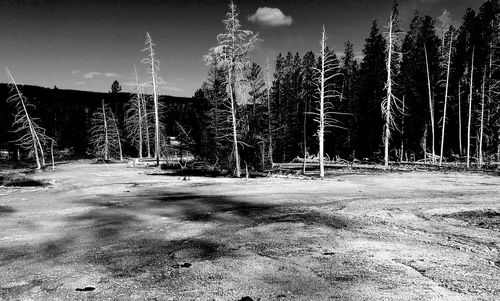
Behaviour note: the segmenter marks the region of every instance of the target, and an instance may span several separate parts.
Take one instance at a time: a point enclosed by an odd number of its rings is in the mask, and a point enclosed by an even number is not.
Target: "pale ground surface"
[[[325,180],[268,179],[193,178],[181,182],[178,177],[144,175],[144,169],[128,168],[126,164],[96,165],[85,161],[58,166],[57,170],[35,173],[34,178],[49,180],[53,185],[43,188],[0,188],[0,299],[29,300],[239,300],[246,296],[259,300],[500,300],[500,232],[472,226],[468,222],[441,215],[474,210],[500,210],[500,177],[479,174],[437,173],[403,173],[341,174]],[[75,291],[86,287],[95,287],[94,291]]]

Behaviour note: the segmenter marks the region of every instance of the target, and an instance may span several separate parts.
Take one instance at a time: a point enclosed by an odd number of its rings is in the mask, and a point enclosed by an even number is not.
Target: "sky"
[[[0,67],[8,67],[18,83],[78,90],[108,92],[114,80],[118,80],[126,93],[132,91],[135,85],[134,64],[137,69],[140,82],[148,80],[145,66],[141,63],[146,31],[151,35],[160,64],[161,94],[191,97],[207,76],[208,68],[201,58],[217,43],[216,35],[224,31],[222,21],[227,11],[228,0],[4,0],[0,0]],[[326,28],[329,38],[328,44],[341,54],[347,39],[354,43],[355,51],[360,55],[373,20],[377,19],[382,26],[387,22],[393,0],[246,0],[234,0],[240,11],[239,18],[244,28],[258,33],[261,41],[250,53],[251,60],[263,66],[267,58],[273,63],[278,53],[318,51],[322,24]],[[406,28],[416,9],[433,17],[438,17],[445,8],[449,11],[455,23],[459,23],[467,7],[479,8],[484,0],[400,0],[400,13]],[[9,82],[4,71],[0,77],[0,82]]]

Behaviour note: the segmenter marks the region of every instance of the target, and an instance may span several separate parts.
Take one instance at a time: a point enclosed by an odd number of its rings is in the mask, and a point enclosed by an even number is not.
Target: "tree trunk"
[[[434,112],[432,95],[430,79],[430,75],[429,68],[427,51],[425,43],[424,44],[424,49],[426,64],[427,77],[428,87],[428,92],[429,104],[431,123],[431,127],[432,147],[432,163],[435,164],[435,131],[434,116]]]
[[[143,110],[143,114],[145,130],[145,137],[146,143],[147,157],[150,158],[151,158],[151,149],[150,138],[149,125],[147,111],[146,100],[144,97],[142,100]]]
[[[320,96],[319,123],[318,137],[319,141],[319,155],[320,175],[321,179],[324,179],[325,172],[324,161],[324,133],[325,121],[324,110],[325,88],[325,62],[326,60],[325,55],[326,55],[325,51],[326,45],[325,46],[326,39],[326,35],[323,27],[323,32],[321,44],[321,69]]]
[[[236,170],[236,177],[241,177],[241,171],[239,159],[237,132],[236,106],[234,96],[233,77],[232,70],[232,66],[230,66],[228,72],[228,83],[231,105],[232,128],[233,132],[233,147],[235,160]]]
[[[389,144],[390,134],[391,112],[392,85],[392,72],[391,68],[392,62],[392,51],[393,43],[392,38],[393,20],[393,16],[391,12],[391,14],[389,25],[389,31],[388,35],[389,41],[388,49],[387,66],[387,95],[385,112],[384,147],[384,167],[388,169],[389,161]]]
[[[143,140],[142,119],[142,96],[139,89],[140,89],[138,80],[137,71],[134,64],[135,75],[136,79],[136,83],[137,95],[136,93],[137,100],[138,114],[139,138],[139,158],[142,159],[143,157]]]
[[[485,98],[485,94],[486,74],[486,70],[484,71],[482,87],[481,106],[480,129],[479,140],[478,163],[480,168],[483,164],[483,155],[482,151],[483,145],[484,122],[484,116]]]
[[[302,169],[302,174],[305,175],[307,162],[307,122],[308,102],[308,97],[306,97],[305,102],[304,112],[303,127],[303,160],[304,158]]]
[[[402,118],[401,137],[401,148],[400,161],[403,162],[404,160],[404,137],[405,113],[405,95],[403,95],[402,102]]]
[[[439,164],[442,165],[442,162],[444,153],[444,148],[445,130],[446,124],[447,102],[448,98],[449,80],[450,74],[451,58],[452,44],[453,38],[454,37],[450,36],[449,51],[448,55],[447,74],[446,78],[445,97],[444,104],[442,132],[441,135],[440,158]]]
[[[473,92],[473,82],[474,62],[474,53],[475,49],[473,47],[471,62],[470,75],[470,81],[469,102],[468,119],[467,140],[467,156],[466,160],[467,164],[467,168],[470,168],[470,148],[471,138],[470,134],[471,128],[472,108]]]
[[[459,156],[461,160],[462,158],[463,151],[462,138],[462,119],[461,114],[462,116],[461,107],[461,82],[459,79],[458,88],[458,114],[459,122],[458,120],[459,138]]]
[[[104,153],[104,160],[109,160],[109,142],[108,131],[107,120],[107,116],[105,108],[104,100],[102,100],[103,121],[104,125],[105,138]]]
[[[117,122],[115,117],[112,111],[111,110],[111,115],[115,128],[118,142],[119,150],[120,161],[123,161],[123,155],[122,148],[121,139]]]
[[[272,127],[271,123],[272,117],[270,99],[270,94],[269,73],[269,63],[267,58],[266,61],[266,75],[267,95],[267,99],[268,119],[268,132],[269,146],[268,153],[271,166],[273,165],[273,150]]]

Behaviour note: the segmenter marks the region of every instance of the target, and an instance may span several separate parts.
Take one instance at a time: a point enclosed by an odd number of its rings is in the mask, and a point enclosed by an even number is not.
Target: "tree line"
[[[278,55],[271,67],[269,63],[262,67],[249,61],[248,52],[235,54],[226,44],[251,46],[258,38],[249,31],[244,31],[246,36],[238,35],[238,31],[243,31],[237,19],[237,9],[232,2],[225,20],[226,31],[218,46],[210,51],[206,60],[210,68],[207,79],[194,97],[207,103],[207,109],[202,119],[203,131],[197,141],[196,154],[206,160],[238,169],[241,162],[261,169],[273,162],[287,162],[300,159],[365,160],[374,162],[405,161],[422,161],[438,164],[443,162],[464,160],[469,167],[475,161],[478,165],[500,160],[500,104],[498,100],[500,33],[500,7],[498,1],[488,0],[476,11],[468,8],[459,27],[454,28],[450,14],[446,10],[435,19],[416,10],[407,31],[403,31],[396,0],[386,23],[373,22],[360,59],[355,55],[353,43],[344,42],[343,55],[337,56],[333,38],[326,40],[318,29],[318,45],[303,55],[290,52]],[[326,59],[328,67],[322,73]]]
[[[91,107],[78,104],[73,108],[78,113],[61,112],[54,106],[53,118],[41,118],[50,125],[41,131],[46,139],[61,148],[69,144],[62,134],[65,130],[60,121],[65,119],[82,139],[73,139],[78,149],[106,158],[123,158],[124,154],[139,157],[154,157],[159,164],[160,158],[172,155],[172,147],[168,145],[168,136],[176,136],[183,149],[188,149],[197,159],[240,176],[243,169],[264,169],[276,162],[298,161],[305,163],[319,161],[322,176],[325,161],[367,161],[371,162],[420,161],[438,164],[448,161],[464,161],[467,166],[500,160],[500,106],[498,102],[500,31],[500,4],[494,0],[486,0],[477,12],[468,8],[459,27],[454,28],[450,14],[446,11],[436,18],[415,12],[407,30],[403,31],[396,0],[385,23],[374,21],[364,45],[361,56],[357,56],[350,40],[344,43],[341,56],[335,46],[335,40],[323,29],[318,29],[319,43],[303,54],[288,52],[261,66],[249,60],[248,52],[259,42],[258,35],[241,27],[237,5],[231,2],[223,23],[226,30],[217,36],[217,45],[210,49],[204,59],[209,67],[208,77],[190,101],[164,101],[157,91],[160,84],[159,65],[151,35],[146,34],[143,64],[150,77],[142,84],[137,77],[134,93],[121,93],[116,81],[108,95],[94,100]],[[23,94],[17,89],[13,99],[18,109],[22,106]],[[16,124],[15,120],[0,113],[1,123]],[[12,132],[5,134],[4,126],[0,136],[12,138]],[[15,138],[6,143],[11,147]],[[53,99],[58,97],[54,88]]]

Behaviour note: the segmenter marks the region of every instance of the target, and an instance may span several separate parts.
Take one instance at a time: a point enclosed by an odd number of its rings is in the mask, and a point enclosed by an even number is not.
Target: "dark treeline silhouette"
[[[126,108],[126,103],[131,99],[131,94],[122,92],[116,90],[112,93],[106,93],[59,89],[57,87],[48,88],[26,85],[19,85],[20,90],[30,103],[35,105],[32,115],[40,119],[42,125],[46,130],[47,135],[55,139],[58,150],[69,149],[77,157],[88,155],[92,150],[89,144],[89,139],[92,114],[101,107],[102,99],[106,102],[117,117],[121,132],[126,133],[123,128]],[[160,96],[160,102],[166,105],[161,118],[164,124],[166,136],[177,136],[179,132],[177,122],[188,124],[190,120],[196,120],[196,115],[193,111],[199,107],[194,103],[192,98],[187,98],[168,96]],[[12,125],[15,111],[12,105],[8,104],[6,100],[10,94],[10,87],[6,84],[0,84],[0,133],[0,148],[10,150],[14,155],[18,147],[14,142],[18,137],[12,131]],[[126,154],[135,156],[136,152],[123,134],[123,140]]]

